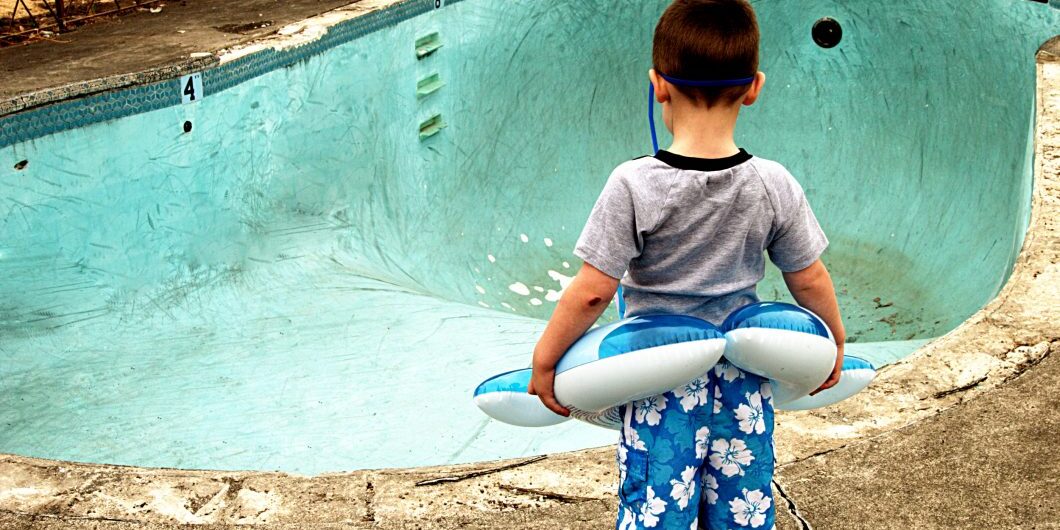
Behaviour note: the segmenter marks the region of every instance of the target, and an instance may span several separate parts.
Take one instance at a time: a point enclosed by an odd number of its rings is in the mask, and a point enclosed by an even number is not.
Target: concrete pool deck
[[[1059,398],[1052,390],[1060,380],[1060,332],[1060,119],[1060,52],[1055,45],[1040,55],[1035,189],[1029,233],[1012,277],[998,297],[959,328],[907,358],[884,369],[874,385],[856,399],[822,411],[778,416],[778,528],[961,528],[970,526],[1060,528],[1060,467],[1049,446],[1060,435]],[[218,526],[255,523],[264,527],[491,528],[515,524],[531,528],[600,528],[613,526],[616,479],[612,446],[532,459],[444,467],[366,471],[310,477],[283,474],[168,470],[66,463],[15,456],[0,456],[0,528],[167,528],[184,522]],[[447,477],[467,478],[417,487],[417,481]],[[522,463],[526,464],[494,472],[499,467]]]
[[[16,45],[0,49],[0,73],[5,79],[0,85],[0,115],[71,97],[169,78],[202,69],[218,61],[212,52],[256,40],[275,33],[285,25],[349,4],[350,0],[239,0],[220,4],[209,2],[168,2],[159,14],[142,12],[98,21],[69,33],[23,45]]]

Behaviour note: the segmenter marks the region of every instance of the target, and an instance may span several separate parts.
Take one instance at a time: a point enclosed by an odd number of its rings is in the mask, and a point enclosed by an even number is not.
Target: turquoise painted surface
[[[529,431],[487,421],[470,402],[473,387],[490,375],[524,365],[564,282],[579,266],[570,253],[579,230],[611,168],[649,150],[644,107],[651,30],[664,2],[467,0],[350,42],[201,100],[48,136],[0,151],[0,452],[97,462],[194,468],[275,469],[304,472],[446,463],[529,454],[611,443],[613,433],[573,423]],[[1001,0],[861,3],[756,1],[763,28],[763,69],[770,76],[764,98],[743,117],[738,140],[753,153],[785,163],[803,184],[833,244],[826,257],[836,281],[856,354],[889,363],[952,328],[992,298],[1010,271],[1028,217],[1035,49],[1060,27],[1058,10],[1027,1]],[[844,24],[844,42],[832,50],[819,49],[808,36],[814,20],[829,15]],[[445,46],[417,61],[412,43],[437,30]],[[419,124],[439,113],[447,128],[421,142]],[[446,86],[427,97],[417,97],[417,82],[436,73]],[[760,289],[762,298],[783,298],[782,284],[773,271]]]

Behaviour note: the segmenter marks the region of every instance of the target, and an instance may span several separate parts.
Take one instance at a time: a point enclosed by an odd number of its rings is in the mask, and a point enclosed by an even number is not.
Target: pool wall
[[[180,78],[58,103],[0,118],[0,145],[7,160],[27,166],[6,169],[3,268],[12,277],[30,279],[33,289],[4,283],[0,328],[18,336],[103,311],[101,297],[115,308],[158,288],[177,293],[285,254],[267,240],[276,231],[317,223],[328,228],[347,268],[431,296],[546,319],[563,284],[577,232],[611,167],[646,152],[642,73],[649,61],[646,43],[663,2],[581,4],[577,9],[608,13],[608,17],[580,17],[564,2],[450,3],[437,11],[432,0],[406,1],[338,23],[314,40],[231,55],[203,73],[198,102],[182,106]],[[852,342],[923,341],[951,330],[995,295],[1010,271],[1028,222],[1033,85],[1029,52],[1048,37],[1060,11],[1022,0],[983,0],[973,9],[961,1],[858,5],[816,0],[810,3],[760,3],[764,63],[771,80],[761,103],[747,110],[738,136],[751,152],[784,162],[801,181],[833,243],[825,260],[832,266]],[[803,30],[824,14],[843,21],[847,36],[836,49],[821,50]],[[772,267],[759,289],[763,298],[787,298],[779,273]],[[425,58],[412,53],[417,39],[436,35],[441,47]],[[982,12],[995,13],[989,33],[977,32]],[[437,116],[440,125],[420,139],[420,127]],[[77,300],[86,276],[98,287]],[[537,285],[547,289],[527,296],[514,291]],[[415,87],[436,75],[435,91]],[[990,49],[990,54],[969,54],[969,45]],[[933,33],[943,19],[946,35]],[[904,50],[902,58],[882,50]]]

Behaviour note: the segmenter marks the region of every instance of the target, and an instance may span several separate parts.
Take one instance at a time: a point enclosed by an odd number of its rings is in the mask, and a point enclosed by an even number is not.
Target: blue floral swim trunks
[[[671,391],[627,404],[623,408],[624,422],[617,455],[620,476],[617,530],[649,528],[691,530],[774,529],[775,510],[770,487],[774,469],[775,456],[773,440],[774,413],[769,380],[746,372],[723,360],[700,378]]]

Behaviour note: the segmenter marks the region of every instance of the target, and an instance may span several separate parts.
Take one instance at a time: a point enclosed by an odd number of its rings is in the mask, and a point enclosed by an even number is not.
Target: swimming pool
[[[648,152],[645,106],[650,34],[665,2],[451,0],[442,8],[417,0],[342,23],[306,45],[246,55],[204,73],[196,101],[180,105],[185,86],[178,80],[95,96],[9,116],[3,124],[0,259],[0,451],[48,458],[180,468],[273,469],[302,472],[451,463],[612,444],[613,433],[573,423],[533,432],[487,421],[470,402],[470,390],[487,375],[525,363],[558,294],[578,265],[569,251],[604,180],[616,163]],[[1026,0],[843,3],[756,1],[763,30],[763,70],[770,76],[763,98],[744,118],[737,138],[752,153],[783,161],[802,182],[832,243],[827,259],[837,283],[854,351],[885,364],[956,326],[997,293],[1023,240],[1030,201],[1034,50],[1060,27],[1060,10]],[[844,37],[837,47],[823,49],[810,36],[814,23],[825,16],[840,22]],[[773,270],[759,290],[764,299],[782,297],[783,285]]]

